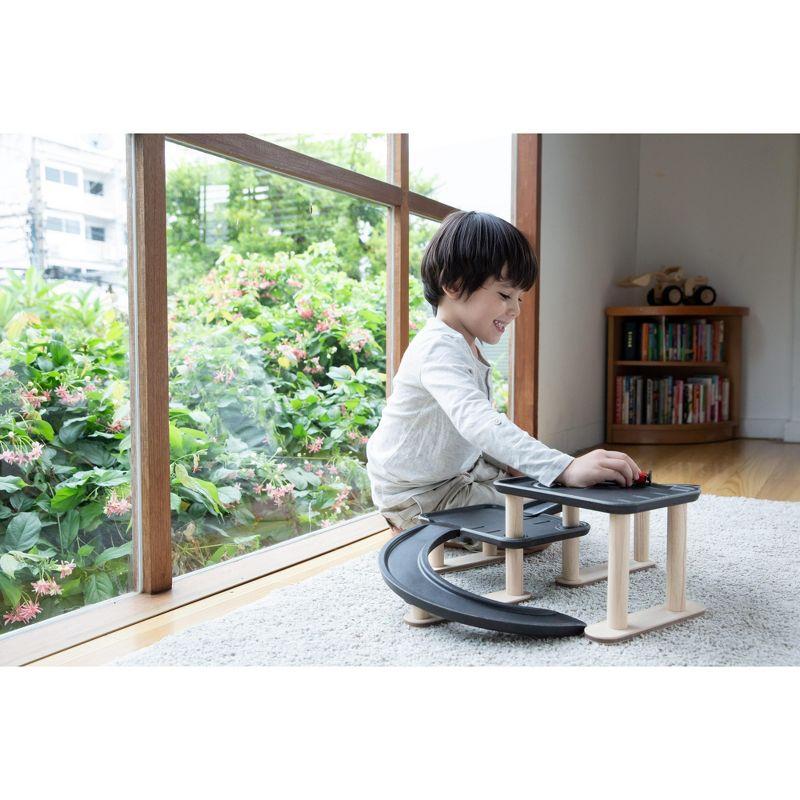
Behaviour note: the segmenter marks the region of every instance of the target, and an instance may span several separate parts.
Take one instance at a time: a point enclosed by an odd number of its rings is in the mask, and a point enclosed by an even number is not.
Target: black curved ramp
[[[442,618],[472,626],[501,632],[540,637],[583,635],[585,622],[551,610],[505,604],[467,591],[449,583],[434,571],[427,558],[434,548],[459,535],[460,530],[451,526],[427,524],[414,527],[398,535],[385,544],[379,555],[379,564],[383,578],[392,590],[410,604]]]

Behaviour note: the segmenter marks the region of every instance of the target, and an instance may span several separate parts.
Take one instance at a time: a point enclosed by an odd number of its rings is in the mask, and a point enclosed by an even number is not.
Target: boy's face
[[[520,313],[522,300],[528,294],[513,286],[509,282],[491,277],[468,298],[457,298],[457,292],[445,289],[447,300],[447,313],[455,316],[468,335],[490,344],[498,343],[506,328]]]

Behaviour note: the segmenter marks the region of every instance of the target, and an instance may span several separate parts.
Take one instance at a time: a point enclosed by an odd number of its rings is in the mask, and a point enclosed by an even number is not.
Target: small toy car
[[[685,279],[682,267],[678,266],[664,267],[661,271],[628,277],[616,283],[619,287],[640,288],[647,288],[654,280],[655,286],[649,289],[646,297],[648,305],[677,305],[681,304],[692,305],[712,305],[716,300],[716,291],[708,284],[708,276],[697,276]]]

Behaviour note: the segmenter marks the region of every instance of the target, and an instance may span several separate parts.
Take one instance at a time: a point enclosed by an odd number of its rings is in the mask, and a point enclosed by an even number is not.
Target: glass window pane
[[[132,505],[129,452],[129,395],[126,226],[126,169],[124,137],[107,137],[102,149],[81,138],[3,134],[0,138],[0,200],[6,217],[0,228],[0,617],[0,635],[132,590],[130,509]],[[114,189],[105,211],[120,235],[98,254],[84,238],[51,234],[64,228],[64,219],[55,210],[70,212],[69,229],[80,228],[82,193],[64,193],[61,186],[47,185],[53,176],[35,167],[45,160],[72,166],[73,176],[89,165],[104,164],[106,185]],[[106,280],[102,286],[88,279],[89,271],[102,266]]]
[[[63,172],[63,183],[67,185],[74,186],[78,186],[78,177],[77,173],[65,170]]]
[[[68,219],[64,221],[65,223],[65,232],[73,234],[80,234],[80,225],[78,221],[70,219]]]
[[[183,574],[374,510],[364,465],[366,440],[377,425],[385,390],[385,326],[386,208],[169,143],[167,149],[168,278],[170,313],[170,424],[174,573]]]
[[[409,137],[410,189],[460,209],[485,211],[511,222],[512,134],[500,134],[492,136],[466,136],[459,134],[450,136],[418,134],[411,133]]]
[[[61,172],[57,169],[50,167],[45,167],[45,176],[47,180],[55,182],[61,182]]]
[[[291,149],[353,171],[386,181],[387,157],[387,135],[382,133],[302,134],[290,133],[254,134],[279,146]]]

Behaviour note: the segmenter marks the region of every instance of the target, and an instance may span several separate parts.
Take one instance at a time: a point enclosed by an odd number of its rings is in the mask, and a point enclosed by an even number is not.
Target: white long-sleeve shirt
[[[495,410],[492,404],[490,366],[475,356],[462,334],[435,317],[428,320],[423,328],[409,344],[393,382],[393,391],[386,404],[380,422],[367,444],[367,470],[376,507],[382,510],[433,488],[472,468],[483,452],[549,487],[573,460],[572,456],[548,447],[517,426],[504,414]]]

